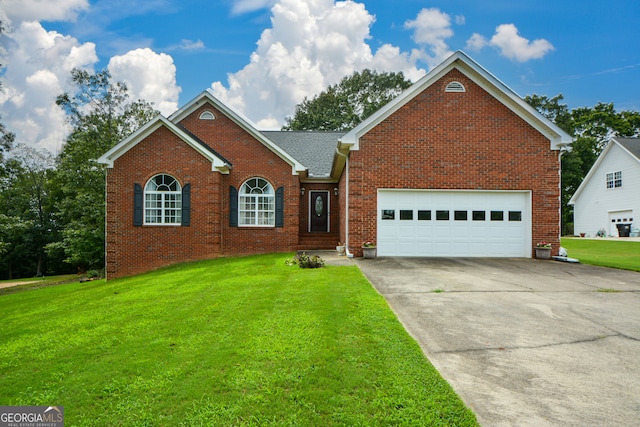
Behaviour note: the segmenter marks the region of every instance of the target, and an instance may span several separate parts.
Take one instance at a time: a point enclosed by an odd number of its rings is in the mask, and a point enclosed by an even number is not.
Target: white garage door
[[[531,213],[530,192],[498,191],[494,192],[482,191],[395,190],[387,190],[379,189],[378,194],[378,216],[377,220],[378,256],[487,257],[531,257]]]

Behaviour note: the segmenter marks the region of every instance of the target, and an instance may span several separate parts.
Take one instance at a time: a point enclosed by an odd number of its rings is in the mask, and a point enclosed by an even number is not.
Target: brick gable
[[[351,151],[349,184],[351,192],[350,239],[355,243],[376,238],[376,188],[398,188],[494,190],[532,190],[533,241],[547,240],[558,247],[559,225],[559,172],[558,153],[549,149],[549,140],[460,71],[453,69],[360,138],[358,151]],[[462,83],[467,90],[463,93],[450,93],[443,91],[447,84],[454,80]]]
[[[207,104],[199,108],[179,123],[231,163],[233,167],[227,175],[212,171],[211,162],[165,127],[161,127],[139,142],[116,160],[107,173],[107,277],[112,278],[135,274],[175,263],[227,255],[297,250],[298,236],[299,179],[292,172],[291,166],[219,111]],[[133,227],[133,192],[134,182],[144,187],[149,179],[159,173],[166,173],[175,177],[182,185],[191,184],[191,223],[189,227],[173,226],[151,226]],[[263,177],[276,189],[284,187],[285,227],[229,227],[230,186],[239,189],[246,180],[253,177]],[[206,110],[214,112],[216,120],[199,120],[200,113]]]
[[[116,160],[113,168],[107,170],[107,277],[111,278],[139,273],[178,262],[209,258],[220,254],[220,220],[218,212],[221,201],[222,175],[211,171],[211,163],[165,127],[161,127]],[[159,173],[171,174],[182,185],[191,184],[191,223],[190,227],[172,226],[133,226],[133,190],[135,182],[143,187],[149,179]]]

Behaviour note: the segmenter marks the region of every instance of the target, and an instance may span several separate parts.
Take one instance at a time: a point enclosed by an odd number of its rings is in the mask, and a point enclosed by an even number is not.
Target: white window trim
[[[618,171],[606,173],[605,177],[606,185],[606,189],[611,189],[622,188],[623,184],[622,179],[622,170]],[[619,185],[616,185],[617,182],[619,182]]]
[[[170,174],[158,174],[150,178],[145,185],[143,195],[143,225],[148,226],[181,226],[182,222],[182,188],[178,180]],[[151,182],[159,176],[168,176],[174,180],[178,190],[172,191],[167,191],[163,190],[159,191],[155,190],[149,190],[148,188]],[[161,196],[160,200],[161,204],[160,208],[147,208],[147,195],[157,195]],[[166,197],[169,195],[178,196],[179,207],[173,208],[169,208],[165,207]],[[161,210],[160,218],[161,222],[152,222],[148,221],[149,216],[147,213],[148,210]],[[166,222],[167,217],[166,212],[169,210],[176,210],[179,217],[179,221],[173,222]]]
[[[260,177],[252,177],[245,181],[240,188],[238,195],[238,227],[244,227],[275,228],[275,191],[273,186],[267,179]],[[253,180],[262,180],[267,184],[269,193],[244,193],[246,186]],[[259,216],[260,218],[260,213],[270,213],[270,224],[257,224]],[[272,207],[272,209],[264,210],[259,210],[259,198],[265,198],[269,199],[268,205]],[[253,223],[244,223],[245,219],[242,215],[249,212],[253,212],[255,214]],[[247,198],[252,199],[255,209],[244,209],[243,199]]]

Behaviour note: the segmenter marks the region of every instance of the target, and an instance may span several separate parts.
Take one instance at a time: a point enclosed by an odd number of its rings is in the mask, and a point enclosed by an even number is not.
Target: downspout
[[[559,224],[559,228],[560,234],[558,237],[558,241],[560,241],[562,234],[562,212],[563,208],[562,203],[563,198],[562,189],[562,167],[561,158],[564,153],[568,151],[565,145],[561,145],[558,156],[559,168]]]
[[[346,254],[348,258],[353,258],[354,256],[349,250],[349,156],[341,153],[337,147],[336,150],[336,154],[345,158],[345,172],[346,176],[345,181],[345,193],[346,191],[345,200],[346,205],[345,210],[345,248]]]
[[[105,176],[105,190],[104,201],[105,205],[104,226],[104,236],[105,240],[104,245],[104,277],[105,281],[108,280],[107,272],[108,270],[108,226],[108,217],[107,219],[108,211],[108,168],[104,166]]]

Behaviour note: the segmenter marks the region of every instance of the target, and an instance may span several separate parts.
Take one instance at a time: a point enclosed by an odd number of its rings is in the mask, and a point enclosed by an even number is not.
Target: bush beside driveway
[[[543,426],[634,425],[640,417],[640,336],[640,273],[585,265],[526,259],[438,259],[379,258],[375,260],[356,260],[357,264],[387,301],[410,333],[417,339],[428,358],[476,414],[481,425],[494,426]]]

